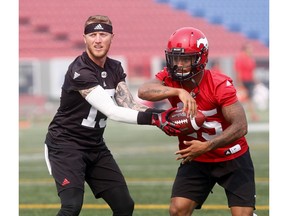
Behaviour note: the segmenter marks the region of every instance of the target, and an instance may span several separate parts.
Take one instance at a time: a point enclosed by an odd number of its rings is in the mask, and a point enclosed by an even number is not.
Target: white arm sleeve
[[[87,95],[85,99],[95,108],[104,114],[110,119],[112,120],[126,123],[137,124],[137,121],[138,111],[132,109],[121,107],[116,105],[112,99],[103,88],[99,85],[94,89]]]

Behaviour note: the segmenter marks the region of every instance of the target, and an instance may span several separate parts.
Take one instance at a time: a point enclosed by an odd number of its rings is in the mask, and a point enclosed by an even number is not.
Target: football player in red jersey
[[[107,118],[118,121],[135,124],[155,125],[169,135],[174,135],[179,132],[177,127],[166,120],[166,115],[174,109],[163,111],[145,107],[135,102],[129,90],[125,81],[126,76],[120,62],[107,56],[114,35],[111,21],[107,16],[98,15],[89,17],[85,23],[83,38],[86,45],[85,51],[74,60],[70,65],[65,76],[60,101],[60,105],[49,126],[45,141],[45,157],[49,171],[55,180],[58,194],[61,200],[61,208],[56,216],[79,216],[83,204],[84,188],[84,183],[87,182],[96,198],[103,198],[111,208],[114,216],[131,216],[134,209],[134,202],[130,195],[123,175],[106,144],[103,135],[106,125]],[[113,102],[112,97],[116,100],[117,105]]]
[[[165,54],[167,66],[161,71],[157,73],[155,79],[143,84],[138,90],[138,95],[142,100],[155,101],[168,99],[173,107],[181,107],[189,114],[194,114],[196,109],[201,110],[207,118],[199,130],[186,136],[178,135],[179,149],[176,153],[177,160],[182,160],[173,185],[169,212],[171,216],[184,216],[192,215],[194,209],[200,209],[216,183],[224,188],[232,216],[252,216],[255,208],[255,192],[254,169],[247,142],[245,138],[247,131],[247,123],[245,111],[237,98],[232,79],[224,74],[218,73],[205,69],[208,58],[209,47],[207,38],[200,30],[190,27],[185,27],[177,30],[170,36]]]

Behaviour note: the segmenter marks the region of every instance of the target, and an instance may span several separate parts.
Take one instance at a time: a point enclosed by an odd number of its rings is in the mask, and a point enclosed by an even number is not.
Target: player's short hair
[[[88,25],[92,23],[104,23],[112,26],[112,22],[108,16],[102,15],[95,15],[88,17],[88,18],[85,23],[84,28]]]

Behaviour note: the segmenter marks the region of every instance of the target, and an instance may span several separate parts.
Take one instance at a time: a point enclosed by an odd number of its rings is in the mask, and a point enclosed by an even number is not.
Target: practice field
[[[134,212],[134,216],[167,216],[170,197],[170,193],[173,181],[179,162],[175,160],[174,152],[177,150],[177,141],[175,137],[170,137],[166,135],[157,128],[150,126],[138,126],[108,121],[108,125],[105,133],[106,142],[113,154],[125,176],[132,196],[136,204]],[[49,216],[56,215],[60,205],[52,177],[48,173],[44,158],[44,141],[48,123],[42,122],[34,123],[22,128],[20,126],[19,137],[19,215],[24,216]],[[256,213],[260,216],[269,216],[269,135],[267,131],[263,132],[256,132],[252,131],[247,135],[256,172],[257,208]],[[217,184],[201,211],[196,211],[194,215],[209,216],[228,216],[230,213],[226,203],[225,193]],[[86,184],[86,192],[81,216],[108,216],[112,215],[110,210],[102,199],[95,200],[89,188]]]

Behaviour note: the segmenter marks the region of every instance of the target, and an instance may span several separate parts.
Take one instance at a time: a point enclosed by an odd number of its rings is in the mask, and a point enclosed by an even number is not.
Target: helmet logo
[[[200,48],[200,45],[203,44],[203,45],[207,50],[208,48],[208,40],[206,38],[205,36],[205,38],[201,38],[197,40],[197,48]]]

